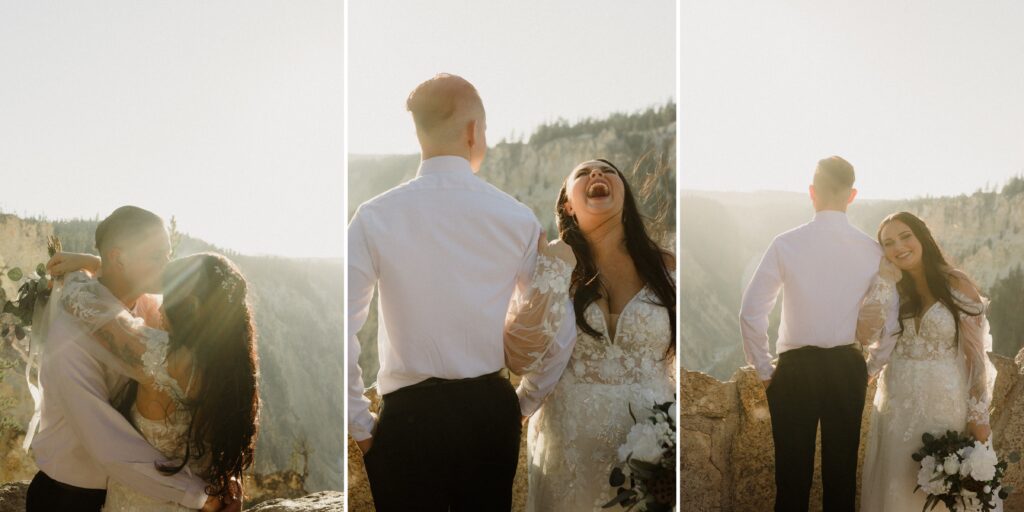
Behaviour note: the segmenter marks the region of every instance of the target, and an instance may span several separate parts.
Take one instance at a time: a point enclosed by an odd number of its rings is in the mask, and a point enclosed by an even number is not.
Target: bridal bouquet
[[[983,443],[959,432],[949,431],[940,438],[926,432],[922,437],[924,446],[911,456],[920,464],[915,491],[922,489],[928,496],[923,510],[927,511],[942,502],[950,511],[962,512],[985,512],[995,510],[999,501],[1005,499],[1012,489],[1001,485],[1009,462],[1016,462],[1020,459],[1017,453],[1011,454],[1007,460],[1000,460],[991,445]]]
[[[18,289],[17,297],[9,301],[4,290],[0,287],[0,339],[6,339],[13,334],[19,341],[26,337],[26,329],[31,327],[36,304],[45,304],[49,297],[52,286],[52,282],[47,275],[45,265],[41,263],[36,266],[35,272],[27,275],[18,267],[5,269],[3,276],[15,283],[21,283]],[[51,257],[62,250],[60,240],[55,236],[51,236],[48,240],[48,252]]]
[[[654,406],[642,422],[638,421],[630,406],[629,412],[634,422],[625,442],[618,450],[620,460],[625,466],[613,468],[609,480],[610,485],[617,488],[617,495],[602,507],[607,508],[618,506],[631,510],[654,512],[671,511],[675,502],[676,488],[676,406],[675,402],[666,402]]]

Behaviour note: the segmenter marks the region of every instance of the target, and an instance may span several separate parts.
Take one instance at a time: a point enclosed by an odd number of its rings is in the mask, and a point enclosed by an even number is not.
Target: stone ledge
[[[751,370],[739,369],[729,381],[723,382],[702,373],[683,369],[680,390],[682,401],[680,409],[681,495],[681,512],[762,512],[770,508],[774,500],[774,451],[767,401],[757,375]],[[1010,358],[993,354],[992,360],[999,373],[994,392],[992,423],[994,444],[1001,455],[1016,451],[1024,453],[1024,382],[1021,376],[1021,368]],[[1005,505],[1005,512],[1024,511],[1024,464],[1012,464],[1008,470],[1005,483],[1022,490],[1010,496]],[[815,463],[816,468],[811,500],[811,511],[821,511],[820,444]],[[868,392],[861,432],[862,438],[860,460],[861,464],[875,388],[870,386]],[[1024,357],[1024,349],[1017,359]]]

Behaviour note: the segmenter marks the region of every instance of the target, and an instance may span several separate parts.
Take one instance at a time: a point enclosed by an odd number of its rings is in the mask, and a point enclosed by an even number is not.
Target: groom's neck
[[[129,309],[133,308],[141,294],[135,291],[135,287],[132,286],[119,276],[115,275],[111,276],[104,273],[98,280],[104,286],[123,304]]]
[[[470,160],[470,150],[467,148],[443,147],[430,148],[424,147],[421,150],[421,161],[436,157],[447,156],[455,156]]]

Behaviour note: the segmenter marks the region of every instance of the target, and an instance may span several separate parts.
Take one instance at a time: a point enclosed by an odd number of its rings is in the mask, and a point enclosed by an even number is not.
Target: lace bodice
[[[655,305],[657,297],[646,285],[627,304],[619,315],[614,339],[609,335],[608,324],[602,311],[596,303],[589,305],[585,312],[586,321],[605,337],[597,338],[580,331],[567,370],[579,383],[624,384],[643,382],[654,376],[663,376],[667,365],[672,365],[665,358],[670,328],[669,319],[664,307]]]
[[[904,319],[904,331],[894,348],[894,357],[900,357],[905,359],[920,360],[954,359],[957,355],[957,344],[955,338],[955,326],[953,316],[942,302],[935,302],[924,314],[920,320],[920,331],[916,330],[915,319]]]
[[[146,418],[133,406],[131,413],[133,423],[146,440],[170,460],[181,460],[184,456],[188,430],[191,418],[187,411],[180,408],[164,419],[156,420]]]

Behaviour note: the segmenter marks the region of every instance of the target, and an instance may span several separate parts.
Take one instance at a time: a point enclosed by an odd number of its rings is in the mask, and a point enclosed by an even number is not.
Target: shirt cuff
[[[187,508],[194,509],[202,509],[208,498],[206,491],[207,483],[197,478],[193,478],[187,486],[183,500],[181,504]]]
[[[367,410],[365,414],[361,414],[349,423],[349,435],[358,442],[363,441],[372,437],[372,433],[375,425],[375,420],[371,413]]]

